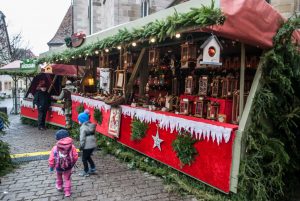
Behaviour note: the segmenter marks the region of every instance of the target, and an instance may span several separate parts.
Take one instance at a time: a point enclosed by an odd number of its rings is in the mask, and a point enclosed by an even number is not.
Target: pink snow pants
[[[64,193],[67,194],[71,194],[71,178],[72,170],[68,170],[68,171],[61,172],[57,172],[57,177],[56,184],[57,188],[62,188],[63,186],[63,182],[64,184]]]

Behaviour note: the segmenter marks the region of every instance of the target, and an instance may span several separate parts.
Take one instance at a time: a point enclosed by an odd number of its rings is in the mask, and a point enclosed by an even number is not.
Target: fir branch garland
[[[213,0],[210,7],[204,6],[203,5],[199,8],[191,8],[191,11],[186,13],[179,13],[175,10],[174,14],[168,17],[164,20],[158,20],[151,22],[147,24],[141,28],[131,30],[125,29],[121,30],[115,35],[96,42],[91,44],[84,44],[78,48],[67,49],[62,52],[50,55],[39,59],[38,63],[48,62],[49,63],[54,62],[59,60],[63,62],[69,62],[73,58],[77,58],[84,57],[87,55],[94,55],[96,50],[103,50],[106,48],[110,48],[122,44],[126,44],[134,41],[147,39],[154,36],[158,38],[160,42],[164,40],[168,37],[172,37],[175,36],[176,32],[180,32],[182,30],[193,26],[204,27],[215,25],[221,25],[225,22],[225,17],[219,8],[215,8],[215,1]]]
[[[100,109],[96,108],[94,110],[94,119],[96,120],[97,124],[101,125],[103,120],[103,118],[102,111]]]
[[[131,136],[131,140],[134,141],[140,140],[144,138],[148,129],[148,124],[137,119],[134,119],[131,124],[131,129],[132,133]]]
[[[270,51],[266,53],[263,59],[261,87],[257,92],[253,102],[251,116],[252,120],[246,133],[246,153],[241,165],[240,170],[239,193],[234,196],[235,200],[241,200],[245,198],[248,200],[291,200],[290,195],[292,190],[296,188],[300,173],[299,169],[300,159],[300,127],[300,56],[298,46],[292,42],[292,33],[296,30],[300,28],[300,17],[290,19],[282,25],[274,39],[274,47]]]
[[[79,114],[83,112],[84,112],[84,105],[82,102],[76,109],[77,113]]]
[[[175,152],[181,163],[181,168],[185,165],[191,165],[194,160],[195,157],[198,153],[194,145],[195,144],[197,140],[193,139],[188,132],[185,132],[178,134],[176,139],[172,142],[172,146]]]

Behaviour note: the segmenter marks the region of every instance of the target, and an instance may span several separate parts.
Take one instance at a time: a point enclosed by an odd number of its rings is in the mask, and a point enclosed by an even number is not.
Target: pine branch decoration
[[[197,140],[193,139],[188,132],[185,132],[178,134],[177,137],[172,143],[173,150],[174,150],[181,163],[181,165],[180,163],[181,168],[185,165],[191,165],[194,160],[195,157],[198,153],[194,145],[195,144]]]
[[[132,141],[136,141],[140,140],[144,138],[148,129],[148,124],[137,119],[134,119],[131,124],[131,132],[132,130],[131,139]]]
[[[94,119],[96,120],[97,124],[101,125],[103,120],[103,118],[102,111],[99,109],[95,108],[94,111]]]

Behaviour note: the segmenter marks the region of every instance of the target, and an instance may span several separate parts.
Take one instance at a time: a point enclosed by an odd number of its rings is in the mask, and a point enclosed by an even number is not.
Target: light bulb
[[[105,52],[109,52],[109,48],[108,50],[106,47]]]
[[[151,38],[150,41],[151,43],[155,43],[156,39],[155,41],[155,38]]]
[[[121,50],[121,46],[117,46],[117,49]]]
[[[98,56],[99,52],[98,49],[97,51],[96,49],[95,54],[97,54]]]
[[[176,33],[175,37],[178,38],[182,37],[181,36],[181,34],[180,33]]]
[[[133,42],[132,45],[134,47],[137,45],[136,42]]]

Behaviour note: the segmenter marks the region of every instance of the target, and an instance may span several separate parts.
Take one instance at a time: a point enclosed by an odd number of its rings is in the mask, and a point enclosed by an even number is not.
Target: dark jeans
[[[93,149],[83,149],[82,157],[82,161],[84,166],[84,171],[87,173],[89,169],[88,163],[89,163],[91,168],[95,168],[95,166],[94,162],[91,157],[92,153],[95,150]]]
[[[39,109],[38,112],[38,128],[45,128],[45,122],[47,111],[48,110]]]

